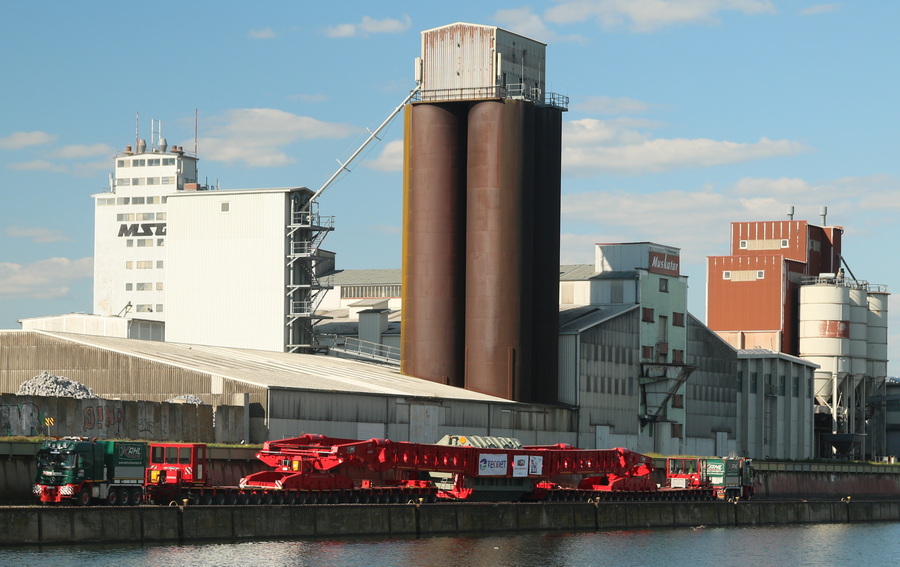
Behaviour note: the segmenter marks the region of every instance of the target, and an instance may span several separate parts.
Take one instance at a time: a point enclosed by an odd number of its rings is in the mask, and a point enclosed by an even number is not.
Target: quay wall
[[[155,543],[224,540],[340,537],[349,536],[421,536],[447,534],[472,534],[538,531],[585,531],[682,527],[745,526],[816,523],[857,523],[877,521],[900,521],[900,501],[851,501],[817,501],[772,502],[766,501],[674,503],[670,502],[606,503],[448,503],[424,504],[271,506],[67,507],[28,506],[0,508],[0,524],[8,526],[0,535],[0,547],[6,546],[125,542],[151,544]]]

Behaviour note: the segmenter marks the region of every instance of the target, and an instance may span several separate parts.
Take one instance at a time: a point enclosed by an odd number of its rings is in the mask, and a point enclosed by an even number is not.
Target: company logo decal
[[[119,229],[118,236],[123,237],[148,236],[166,236],[166,223],[136,223],[134,224],[121,224]]]

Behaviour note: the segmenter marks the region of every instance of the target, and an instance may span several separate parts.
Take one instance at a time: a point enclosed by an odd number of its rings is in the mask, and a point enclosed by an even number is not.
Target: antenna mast
[[[195,157],[199,157],[198,150],[198,115],[199,111],[195,107],[195,126],[194,135],[195,133],[194,142],[194,153]]]

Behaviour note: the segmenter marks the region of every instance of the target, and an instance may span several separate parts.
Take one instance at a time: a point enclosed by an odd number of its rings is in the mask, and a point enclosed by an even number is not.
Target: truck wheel
[[[133,488],[130,492],[130,497],[128,503],[133,506],[140,506],[143,502],[143,496],[141,488]]]
[[[77,497],[77,501],[80,506],[90,506],[92,499],[91,490],[89,487],[85,487],[79,492]]]
[[[118,505],[128,505],[130,501],[129,488],[120,488],[118,494]]]
[[[114,506],[119,504],[119,494],[118,490],[114,488],[110,488],[108,491],[106,500],[108,505]]]

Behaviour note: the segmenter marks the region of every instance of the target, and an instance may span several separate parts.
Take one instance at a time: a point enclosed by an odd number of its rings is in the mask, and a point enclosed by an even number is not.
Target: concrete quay
[[[130,542],[143,544],[226,540],[396,536],[467,535],[490,533],[541,531],[558,531],[562,532],[707,526],[742,526],[815,523],[856,523],[876,521],[900,521],[900,501],[765,501],[676,503],[670,502],[608,503],[447,503],[425,504],[269,506],[73,507],[24,506],[0,508],[0,522],[8,528],[0,534],[0,546]]]

